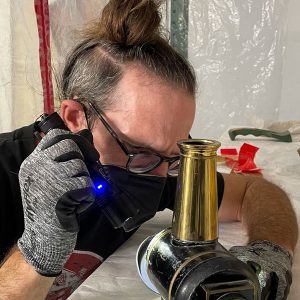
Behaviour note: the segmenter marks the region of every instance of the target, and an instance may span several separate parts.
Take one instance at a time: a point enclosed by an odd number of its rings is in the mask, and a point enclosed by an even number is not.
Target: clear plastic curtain
[[[11,21],[10,8],[10,0],[2,0],[0,8],[0,72],[0,108],[1,106],[0,115],[0,132],[8,130],[12,127],[12,123],[11,116],[12,109],[11,104],[12,104],[11,85],[11,79],[12,75],[11,68],[12,61],[11,56],[12,49],[11,32],[10,19]]]
[[[103,8],[108,1],[109,0],[49,0],[49,6],[51,33],[51,49],[53,58],[52,61],[53,72],[55,75],[59,75],[63,66],[66,55],[74,46],[79,41],[81,37],[80,31],[88,24],[99,17]]]
[[[1,103],[0,120],[0,131],[7,131],[21,126],[34,119],[43,109],[42,94],[40,79],[38,49],[38,37],[33,2],[28,0],[24,1],[13,1],[5,0],[0,2],[0,23],[1,21],[0,34],[1,39],[5,37],[5,41],[0,43],[0,99]]]
[[[31,123],[43,113],[43,93],[41,81],[39,58],[39,44],[37,26],[33,0],[1,0],[0,5],[0,101],[1,108],[0,113],[0,132],[8,131]],[[74,45],[77,39],[79,40],[79,32],[85,24],[98,17],[108,0],[49,0],[50,20],[51,26],[50,31],[51,45],[53,84],[55,92],[55,108],[59,107],[57,88],[57,84],[60,71],[67,53]]]
[[[189,57],[196,70],[198,81],[198,107],[196,120],[193,130],[193,135],[200,137],[218,137],[231,125],[262,127],[273,121],[278,120],[282,97],[284,51],[286,43],[287,12],[289,1],[277,0],[244,1],[232,0],[212,0],[206,1],[190,0],[189,21]]]
[[[298,55],[300,48],[300,22],[297,16],[300,6],[299,0],[248,0],[244,1],[232,0],[209,0],[205,1],[189,0],[189,9],[188,56],[196,70],[198,82],[197,107],[197,114],[192,133],[194,137],[211,137],[218,138],[225,129],[232,125],[249,125],[261,127],[267,122],[284,118],[300,119],[298,84],[300,65]],[[0,132],[10,130],[34,121],[43,111],[43,94],[40,76],[38,35],[33,0],[0,0]],[[53,81],[56,98],[55,107],[60,107],[57,99],[56,78],[60,73],[66,54],[79,38],[78,31],[87,23],[97,17],[108,0],[49,0]],[[163,17],[167,7],[163,6]]]

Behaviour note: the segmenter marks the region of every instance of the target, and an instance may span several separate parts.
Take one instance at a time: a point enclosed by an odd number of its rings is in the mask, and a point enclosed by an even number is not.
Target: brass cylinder
[[[180,151],[180,168],[177,182],[177,186],[172,226],[172,234],[176,239],[189,242],[208,241],[212,241],[218,239],[218,222],[217,215],[218,211],[217,206],[217,187],[216,164],[215,158],[217,149],[220,147],[220,143],[214,140],[200,139],[181,140],[178,144]]]

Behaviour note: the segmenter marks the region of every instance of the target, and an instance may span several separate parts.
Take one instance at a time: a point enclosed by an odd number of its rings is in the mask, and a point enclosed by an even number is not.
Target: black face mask
[[[109,178],[109,187],[102,184],[93,183],[97,186],[104,189],[96,192],[97,196],[96,203],[101,206],[103,212],[108,218],[114,227],[117,228],[123,227],[125,231],[131,231],[154,216],[158,209],[159,205],[166,181],[166,177],[155,176],[142,174],[142,175],[135,174],[128,172],[125,168],[109,165],[101,166]]]

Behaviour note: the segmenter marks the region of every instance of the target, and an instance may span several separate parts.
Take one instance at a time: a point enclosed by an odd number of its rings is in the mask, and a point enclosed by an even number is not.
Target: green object
[[[169,19],[170,37],[170,43],[183,57],[188,58],[188,37],[189,15],[189,0],[173,0],[167,2],[167,7]]]
[[[234,129],[230,129],[228,132],[231,140],[235,140],[236,136],[240,135],[247,136],[245,135],[263,136],[273,138],[278,140],[282,142],[292,142],[292,138],[290,132],[288,131],[280,132],[276,132],[268,130],[252,128],[236,128]]]

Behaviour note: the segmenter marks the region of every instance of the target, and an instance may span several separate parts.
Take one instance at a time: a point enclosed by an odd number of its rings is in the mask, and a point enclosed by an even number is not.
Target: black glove
[[[60,129],[53,129],[44,137],[32,153],[25,159],[20,168],[19,177],[24,213],[25,228],[22,236],[18,242],[19,248],[24,257],[41,275],[56,276],[60,273],[65,262],[74,249],[79,228],[78,219],[78,214],[87,209],[94,202],[94,186],[84,161],[96,161],[100,158],[98,152],[86,138]]]
[[[292,261],[291,257],[288,252],[279,246],[269,241],[257,241],[245,246],[237,246],[233,247],[229,250],[234,256],[251,266],[256,273],[260,284],[261,290],[262,300],[268,299],[269,300],[278,300],[287,299],[292,281],[292,275],[291,271]]]

